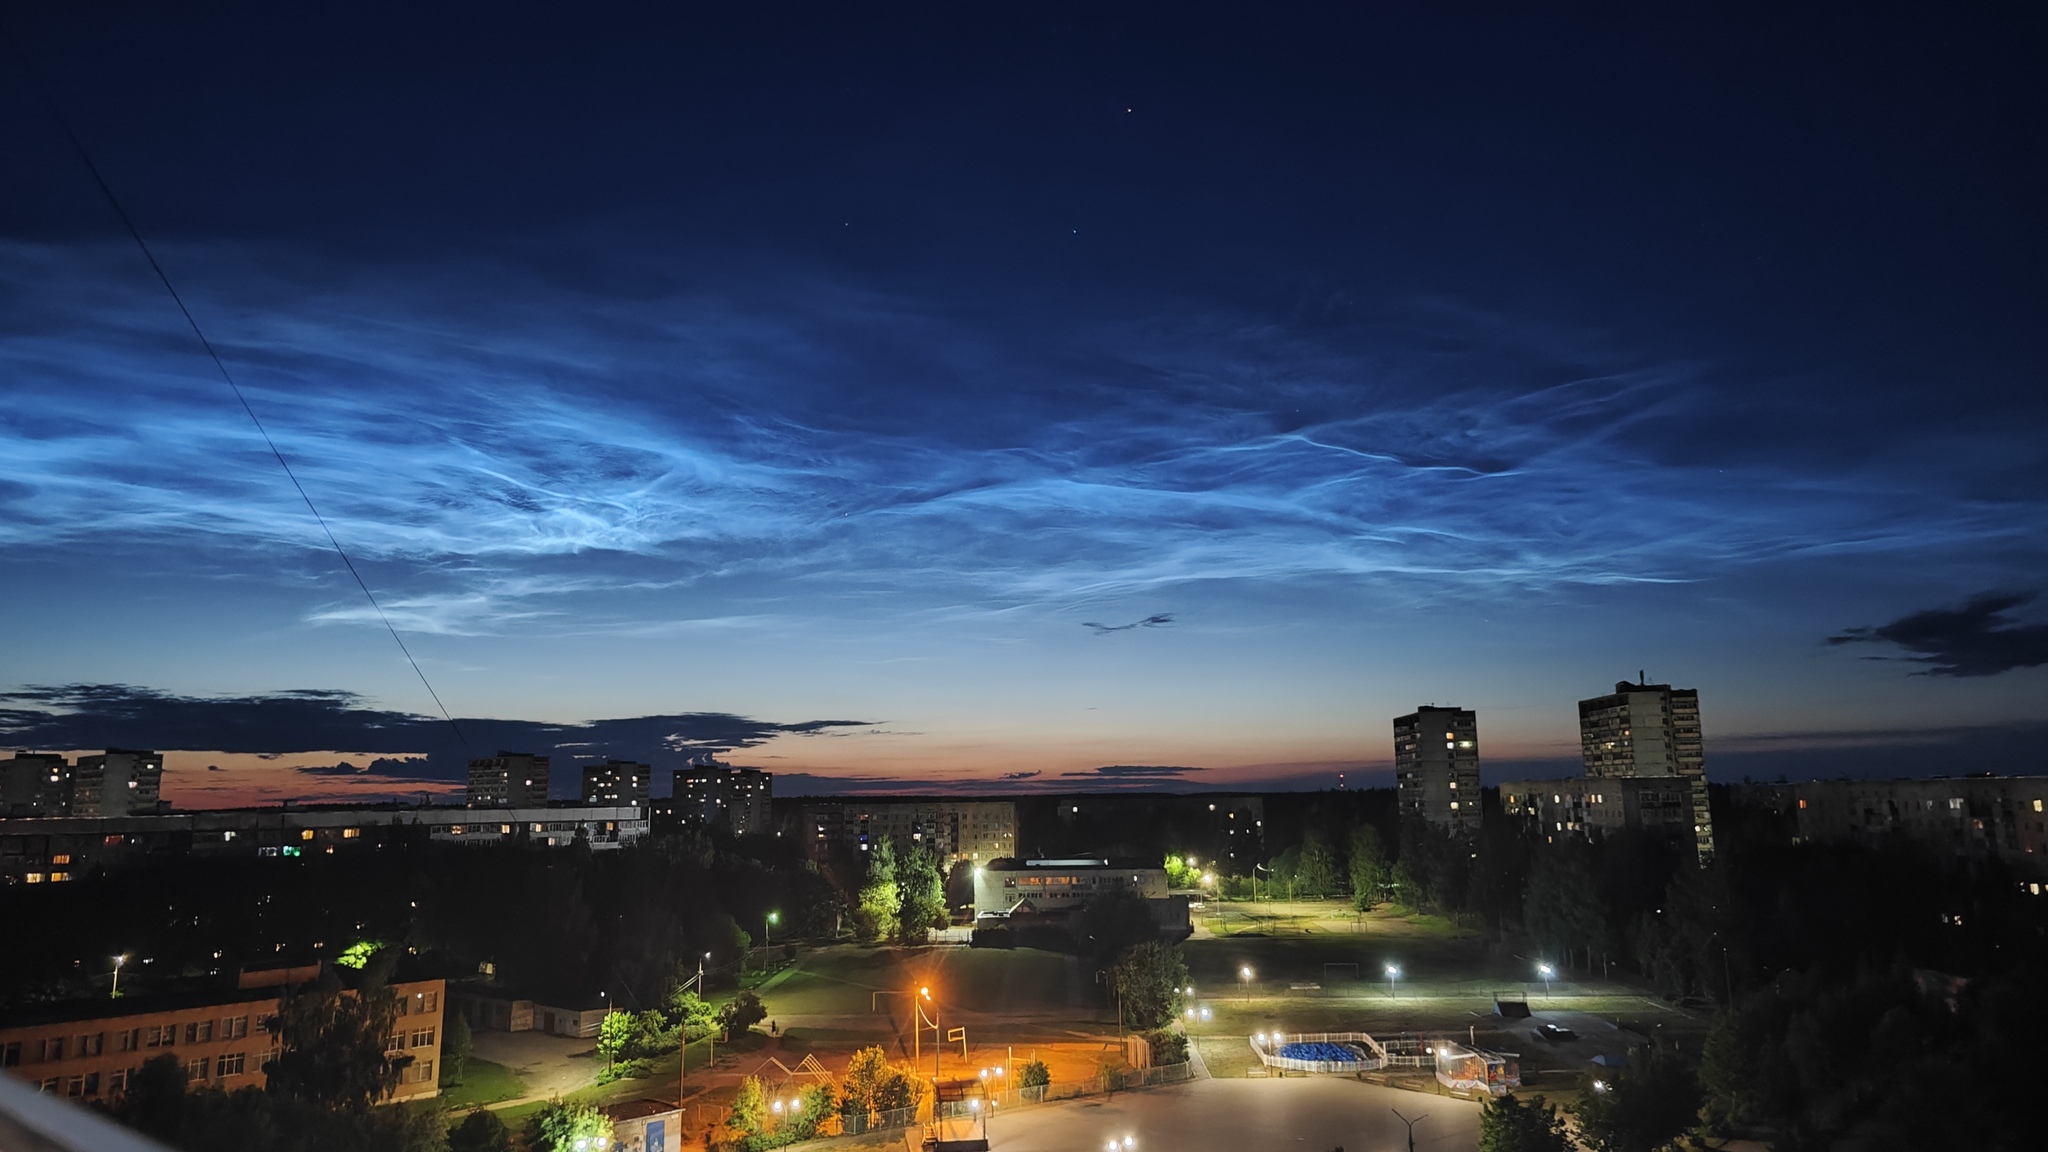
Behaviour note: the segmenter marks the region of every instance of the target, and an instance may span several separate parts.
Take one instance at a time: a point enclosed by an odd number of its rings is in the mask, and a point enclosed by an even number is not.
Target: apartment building
[[[585,765],[581,770],[582,780],[581,799],[585,805],[646,805],[650,798],[651,766],[642,763],[612,759],[600,764]]]
[[[681,824],[723,828],[735,835],[769,834],[775,831],[772,816],[773,774],[759,770],[711,763],[694,765],[674,771],[670,801],[658,812],[663,820]]]
[[[1477,836],[1480,824],[1480,758],[1475,712],[1466,709],[1426,705],[1393,720],[1397,799],[1401,818],[1423,821],[1468,839]]]
[[[530,754],[501,751],[494,757],[474,759],[468,765],[466,804],[471,807],[541,807],[548,804],[550,757]]]
[[[278,858],[367,853],[404,843],[429,842],[482,846],[512,842],[539,848],[566,848],[580,842],[597,851],[615,850],[645,837],[649,824],[645,807],[562,805],[532,808],[478,808],[386,805],[287,806],[163,813],[103,818],[0,818],[0,883],[64,883],[98,866],[113,868],[146,866],[150,861],[184,856]]]
[[[860,855],[887,837],[900,852],[914,847],[932,852],[944,862],[985,863],[1017,854],[1017,806],[1011,801],[967,801],[935,799],[833,800],[805,802],[795,809],[790,824],[805,838],[809,854],[820,861],[834,854]]]
[[[67,815],[73,792],[74,769],[64,755],[52,753],[20,752],[0,765],[0,816],[23,817]]]
[[[1548,839],[1636,830],[1664,833],[1689,839],[1694,818],[1693,793],[1690,784],[1678,777],[1574,777],[1554,780],[1503,783],[1499,788],[1503,816],[1531,820]]]
[[[110,749],[103,753],[79,757],[73,770],[72,794],[65,814],[80,817],[121,816],[153,812],[158,805],[163,767],[162,757],[157,752]]]
[[[1979,776],[1915,779],[1813,781],[1787,785],[1735,786],[1738,800],[1789,808],[1798,841],[1818,843],[1876,843],[1898,839],[1915,841],[1955,857],[1997,857],[2034,880],[2048,878],[2048,776]]]
[[[1586,776],[1594,779],[1649,778],[1673,780],[1672,788],[1683,787],[1689,795],[1693,818],[1692,833],[1699,859],[1704,862],[1713,855],[1713,829],[1704,776],[1704,746],[1698,691],[1640,682],[1617,682],[1613,693],[1578,702],[1583,763]]]
[[[267,1023],[278,1013],[287,987],[317,976],[318,967],[284,970],[291,984],[276,982],[279,970],[244,974],[234,987],[153,996],[73,1002],[41,1006],[0,1019],[0,1069],[51,1093],[83,1101],[108,1101],[120,1096],[145,1061],[164,1055],[174,1055],[184,1067],[189,1084],[228,1090],[265,1084],[264,1066],[277,1051]],[[402,1014],[387,1044],[388,1054],[411,1056],[391,1101],[418,1100],[438,1095],[443,986],[442,980],[394,983]]]

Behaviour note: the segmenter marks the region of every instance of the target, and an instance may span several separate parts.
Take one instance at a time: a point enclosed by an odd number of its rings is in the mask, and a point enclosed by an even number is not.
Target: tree
[[[892,840],[883,836],[874,844],[869,853],[866,881],[860,891],[856,920],[857,934],[861,940],[870,942],[895,936],[902,899],[898,885],[896,864]]]
[[[759,1134],[766,1125],[768,1107],[764,1086],[758,1078],[750,1075],[744,1078],[734,1099],[725,1126],[735,1141]]]
[[[1141,1030],[1160,1028],[1173,1020],[1180,1010],[1184,988],[1188,985],[1188,972],[1179,948],[1146,941],[1126,950],[1111,969],[1111,983],[1120,1000],[1123,1018],[1129,1026]]]
[[[1589,1088],[1580,1104],[1574,1108],[1585,1141],[1597,1152],[1654,1152],[1669,1144],[1698,1123],[1701,1095],[1693,1072],[1672,1048],[1660,1046],[1646,1054],[1643,1048],[1631,1051],[1626,1070]]]
[[[1352,830],[1349,847],[1349,871],[1354,906],[1361,910],[1368,910],[1380,901],[1391,879],[1391,874],[1378,831],[1369,824],[1360,824]]]
[[[1573,953],[1583,951],[1589,960],[1594,950],[1606,944],[1606,917],[1583,844],[1556,845],[1538,857],[1531,871],[1524,901],[1524,919],[1528,931],[1541,947],[1567,962]]]
[[[876,1109],[876,1100],[882,1083],[889,1071],[887,1056],[880,1047],[872,1046],[855,1051],[841,1080],[841,1114],[866,1121]]]
[[[466,1017],[460,1012],[449,1012],[445,1017],[444,1033],[441,1051],[441,1081],[445,1084],[458,1084],[463,1079],[468,1061],[474,1054],[474,1036]]]
[[[767,1013],[764,1005],[756,993],[743,989],[733,999],[719,1010],[718,1019],[728,1036],[746,1032],[766,1018]]]
[[[411,1056],[386,1056],[387,1040],[396,1027],[399,1006],[393,992],[381,983],[369,982],[362,989],[345,989],[330,968],[315,985],[287,996],[279,1013],[267,1025],[282,1050],[266,1067],[268,1092],[332,1110],[363,1110],[389,1096],[398,1084],[401,1070],[412,1062]]]
[[[596,1050],[606,1058],[608,1068],[623,1055],[625,1048],[635,1032],[635,1026],[632,1014],[620,1011],[607,1012],[601,1020]]]
[[[694,989],[684,989],[673,983],[664,1003],[667,1019],[673,1025],[681,1028],[686,1039],[695,1040],[711,1033],[716,1026],[716,1010]]]
[[[1019,1068],[1019,1085],[1024,1088],[1043,1087],[1050,1083],[1049,1067],[1042,1060],[1032,1059]]]
[[[943,877],[935,857],[921,849],[913,849],[904,859],[899,870],[899,916],[896,938],[902,943],[924,943],[930,929],[944,927],[948,920]]]
[[[1173,889],[1182,889],[1199,887],[1200,871],[1188,862],[1188,859],[1177,853],[1168,853],[1163,860],[1169,887]]]
[[[1311,833],[1304,842],[1299,859],[1294,868],[1293,887],[1295,896],[1319,897],[1329,894],[1337,887],[1336,859],[1320,835]]]
[[[1524,1103],[1511,1094],[1488,1101],[1481,1109],[1479,1152],[1573,1152],[1574,1145],[1556,1106],[1550,1104],[1540,1095]]]
[[[1118,890],[1090,899],[1074,918],[1073,932],[1083,952],[1099,961],[1107,960],[1140,943],[1156,941],[1159,931],[1148,901],[1133,892]]]
[[[448,1138],[448,1152],[514,1152],[510,1132],[499,1116],[490,1110],[480,1108],[471,1112],[450,1130]]]
[[[578,1152],[578,1140],[589,1141],[581,1147],[588,1149],[601,1137],[609,1144],[614,1134],[611,1122],[595,1105],[565,1102],[557,1098],[550,1101],[528,1121],[523,1135],[528,1152]]]

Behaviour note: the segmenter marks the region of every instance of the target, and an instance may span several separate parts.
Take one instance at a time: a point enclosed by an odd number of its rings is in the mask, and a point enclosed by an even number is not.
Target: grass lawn
[[[886,1015],[892,1008],[901,1013],[903,993],[927,985],[949,1005],[976,1011],[1063,1009],[1067,1002],[1067,957],[1032,949],[903,949],[884,947],[834,946],[806,952],[797,965],[761,993],[770,1015]]]
[[[451,1108],[468,1108],[519,1097],[526,1092],[526,1084],[512,1069],[500,1064],[472,1057],[466,1063],[461,1083],[444,1088],[439,1099]]]

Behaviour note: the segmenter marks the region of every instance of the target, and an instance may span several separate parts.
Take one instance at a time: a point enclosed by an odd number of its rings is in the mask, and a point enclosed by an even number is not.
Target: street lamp
[[[109,999],[118,998],[118,984],[120,972],[125,962],[125,953],[113,957],[113,981]]]
[[[1242,966],[1240,970],[1240,978],[1245,990],[1245,1000],[1249,1002],[1249,982],[1253,974],[1252,969],[1248,966]]]
[[[1551,998],[1551,988],[1555,970],[1549,963],[1539,963],[1538,968],[1539,975],[1544,979],[1546,986],[1546,999]]]
[[[770,940],[772,926],[779,922],[779,913],[775,911],[770,911],[765,914],[764,925],[764,947]]]
[[[1395,983],[1398,977],[1400,969],[1395,965],[1390,963],[1385,966],[1384,970],[1389,982],[1389,989],[1390,999],[1395,995]]]

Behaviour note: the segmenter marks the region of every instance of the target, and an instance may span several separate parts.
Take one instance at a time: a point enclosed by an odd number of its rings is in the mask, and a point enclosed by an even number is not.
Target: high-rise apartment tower
[[[1588,778],[1675,778],[1683,781],[1691,799],[1693,829],[1701,862],[1713,856],[1712,826],[1704,777],[1703,738],[1697,690],[1640,682],[1617,682],[1614,693],[1579,702],[1583,765]]]
[[[1480,760],[1476,728],[1476,714],[1470,710],[1429,705],[1394,720],[1396,785],[1399,810],[1402,819],[1420,819],[1464,837],[1476,836],[1481,821]]]

